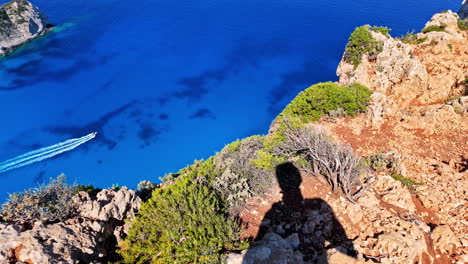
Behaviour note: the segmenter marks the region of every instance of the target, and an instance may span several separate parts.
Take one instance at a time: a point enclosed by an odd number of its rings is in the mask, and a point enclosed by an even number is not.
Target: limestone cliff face
[[[340,78],[339,83],[344,84],[358,82],[367,86],[372,90],[386,95],[389,101],[393,102],[400,108],[404,109],[411,105],[429,105],[442,102],[449,97],[462,94],[464,89],[464,83],[468,70],[468,48],[466,44],[468,40],[468,33],[458,29],[458,14],[449,11],[434,15],[425,27],[431,26],[446,25],[445,32],[439,32],[417,33],[417,38],[425,41],[419,44],[405,44],[401,40],[385,36],[379,33],[372,32],[374,38],[384,44],[383,50],[374,61],[369,60],[367,56],[363,58],[362,63],[354,70],[354,66],[342,60],[338,67],[337,74]]]
[[[43,34],[47,31],[48,25],[47,17],[42,13],[41,13],[37,7],[24,0],[14,0],[14,1],[7,3],[0,7],[0,55],[3,55],[13,50],[18,46],[27,42]]]

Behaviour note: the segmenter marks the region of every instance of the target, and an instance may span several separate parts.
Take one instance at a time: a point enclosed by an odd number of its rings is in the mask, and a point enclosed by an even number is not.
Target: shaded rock
[[[40,12],[38,8],[27,1],[23,0],[15,0],[5,4],[0,7],[0,55],[3,55],[13,50],[18,46],[23,44],[47,32],[48,30],[48,23],[47,18],[44,14]]]
[[[300,252],[295,251],[289,242],[285,240],[279,235],[272,233],[267,233],[262,240],[254,243],[250,249],[244,251],[240,254],[230,253],[226,262],[229,264],[255,264],[259,263],[278,264],[297,264],[304,263]]]
[[[90,263],[107,257],[108,253],[115,245],[115,240],[112,239],[112,225],[103,222],[99,222],[83,219],[73,219],[73,220],[55,224],[47,225],[36,223],[32,229],[22,232],[15,226],[10,225],[5,227],[0,227],[0,263],[13,263],[17,262],[38,263]],[[14,252],[13,257],[10,252]]]

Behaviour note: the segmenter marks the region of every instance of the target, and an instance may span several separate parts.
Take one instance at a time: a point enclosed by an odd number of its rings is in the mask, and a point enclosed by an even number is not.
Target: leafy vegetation
[[[76,192],[74,186],[71,186],[66,183],[66,178],[64,175],[60,175],[57,179],[52,179],[49,184],[34,189],[30,189],[23,192],[11,194],[7,202],[3,204],[0,214],[1,218],[9,222],[30,223],[41,220],[53,221],[62,221],[71,217],[75,214],[75,208],[72,202],[72,198]]]
[[[461,30],[468,30],[468,19],[462,19],[464,20],[459,19],[458,22],[458,28]]]
[[[304,122],[314,121],[318,121],[322,116],[327,114],[340,108],[343,109],[344,113],[349,116],[355,116],[357,113],[365,111],[370,100],[371,91],[366,87],[357,83],[354,83],[346,87],[331,82],[315,84],[314,85],[301,92],[284,110],[280,115],[283,116],[292,116],[302,118]]]
[[[217,196],[209,184],[214,167],[211,159],[204,162],[198,162],[180,171],[178,176],[172,184],[155,190],[152,196],[141,208],[138,216],[133,222],[129,233],[120,251],[125,263],[220,263],[223,251],[229,249],[242,249],[246,244],[239,242],[239,226],[232,218],[228,218],[226,214],[226,205],[222,197]]]
[[[364,25],[366,26],[357,27],[351,35],[347,44],[344,56],[345,61],[351,64],[353,64],[355,69],[358,67],[362,60],[363,55],[367,54],[371,60],[375,60],[377,56],[383,49],[383,42],[375,40],[372,35],[371,30],[372,30],[369,25]],[[374,27],[377,31],[381,33],[383,32],[388,34],[389,29],[381,27]]]
[[[453,46],[450,42],[448,45],[447,43],[447,45],[451,52],[453,52],[454,47]]]
[[[446,32],[445,29],[447,26],[446,24],[442,23],[439,25],[432,25],[425,28],[421,31],[422,33],[435,32]]]

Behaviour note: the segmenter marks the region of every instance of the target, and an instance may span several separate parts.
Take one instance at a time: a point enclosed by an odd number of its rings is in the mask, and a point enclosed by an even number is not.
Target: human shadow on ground
[[[327,256],[327,250],[334,249],[352,258],[356,258],[357,253],[354,249],[353,243],[347,236],[344,229],[335,216],[331,208],[326,201],[319,199],[304,199],[301,192],[300,187],[302,181],[300,172],[292,163],[288,162],[277,166],[276,171],[276,175],[282,194],[282,201],[275,203],[265,216],[255,240],[253,247],[257,244],[268,245],[260,241],[267,236],[271,239],[271,233],[276,234],[280,236],[292,246],[295,251],[293,255],[302,256],[303,263],[311,263],[324,264],[328,263]],[[287,259],[278,259],[284,257],[284,253],[278,254],[271,250],[270,260],[262,260],[266,263],[279,263]],[[249,248],[243,262],[244,264],[259,263],[262,261],[252,259],[259,258],[251,255],[259,254],[252,252],[249,255]],[[291,259],[290,262],[282,262],[285,263],[297,263],[297,260]]]

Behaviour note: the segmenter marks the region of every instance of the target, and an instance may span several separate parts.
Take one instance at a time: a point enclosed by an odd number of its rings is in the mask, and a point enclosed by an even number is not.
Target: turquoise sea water
[[[298,92],[316,82],[337,80],[335,73],[349,35],[355,27],[365,24],[389,26],[394,37],[415,29],[419,31],[435,12],[448,9],[458,11],[461,0],[374,1],[366,0],[343,1],[305,0],[181,0],[117,1],[113,0],[41,1],[31,1],[47,14],[51,23],[57,24],[57,30],[23,47],[17,52],[0,61],[0,162],[28,151],[98,131],[95,139],[66,154],[0,175],[0,199],[13,192],[36,186],[63,172],[71,182],[106,187],[114,184],[125,185],[134,188],[140,180],[156,181],[167,172],[174,172],[196,159],[207,158],[233,140],[255,134],[266,134],[271,121]]]

